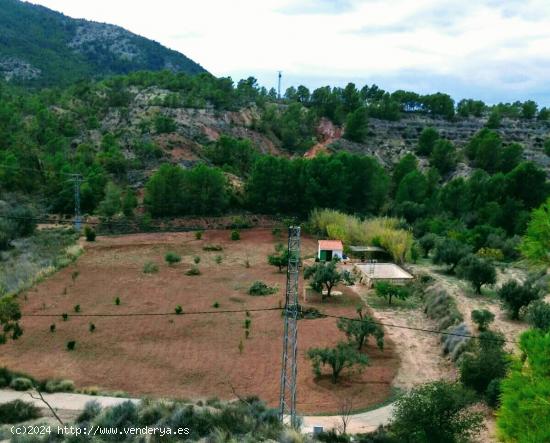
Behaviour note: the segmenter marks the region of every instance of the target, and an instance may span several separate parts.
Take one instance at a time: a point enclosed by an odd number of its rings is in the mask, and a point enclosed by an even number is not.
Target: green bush
[[[472,320],[478,327],[478,331],[487,331],[489,324],[493,322],[495,317],[493,313],[486,309],[481,310],[472,310],[471,315]]]
[[[200,270],[197,266],[193,266],[188,271],[187,270],[185,274],[189,276],[196,276],[201,275],[201,271]]]
[[[74,307],[74,311],[75,313],[79,313],[81,310],[81,309],[80,305],[75,305]]]
[[[213,303],[212,307],[214,308],[218,308],[220,307],[220,303],[216,301],[216,302]]]
[[[201,240],[203,235],[203,231],[196,231],[195,234],[195,239],[197,240]]]
[[[195,256],[193,260],[194,260],[194,263],[198,265],[200,263],[201,259],[199,256]]]
[[[56,328],[56,325],[55,324],[51,324],[50,327],[50,332],[53,332],[51,333],[55,332]]]
[[[21,377],[16,377],[18,378],[13,378],[10,383],[10,387],[15,390],[18,391],[25,391],[31,389],[33,386],[33,382],[29,378]]]
[[[231,233],[231,239],[232,241],[236,241],[240,240],[240,232],[237,230],[233,230]]]
[[[96,238],[96,233],[94,229],[89,226],[85,226],[84,231],[86,241],[90,242],[94,242]]]
[[[62,392],[73,392],[75,389],[74,381],[70,380],[48,380],[44,386],[44,391],[49,393]]]
[[[0,405],[0,424],[15,424],[19,423],[40,417],[40,413],[39,408],[30,403],[19,400],[14,400]]]
[[[171,266],[181,261],[181,256],[176,253],[172,251],[168,252],[167,252],[165,256],[165,261]]]
[[[537,300],[530,303],[528,307],[527,312],[526,319],[532,327],[545,331],[550,331],[550,304],[545,302],[541,300]]]
[[[155,262],[149,261],[145,263],[143,267],[143,273],[148,274],[157,273],[159,269],[158,265]]]
[[[221,255],[217,255],[215,258],[216,265],[217,264],[221,264],[223,260],[223,257]]]
[[[521,284],[514,280],[512,280],[505,283],[498,291],[498,296],[508,311],[511,318],[515,320],[519,319],[520,311],[524,306],[528,306],[532,302],[540,298],[540,290],[528,282]]]
[[[68,319],[68,315],[67,313],[63,313],[62,316],[63,321],[67,321]]]
[[[76,341],[68,341],[66,346],[68,351],[73,351],[75,349],[76,345]]]
[[[268,285],[261,281],[255,281],[251,286],[248,291],[249,295],[260,296],[264,296],[273,294],[277,292],[277,288],[268,286]]]
[[[177,315],[181,315],[183,313],[183,309],[181,305],[177,305],[175,308],[175,312]]]
[[[92,333],[95,332],[96,328],[95,324],[91,323],[90,323],[89,327],[89,331]]]
[[[216,245],[208,244],[210,245],[206,245],[201,248],[205,251],[222,251],[223,249],[224,248],[220,245]]]

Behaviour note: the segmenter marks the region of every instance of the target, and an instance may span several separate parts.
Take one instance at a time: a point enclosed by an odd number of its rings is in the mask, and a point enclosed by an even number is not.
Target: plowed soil
[[[84,253],[75,264],[63,269],[34,288],[19,296],[22,306],[24,335],[17,341],[6,344],[1,348],[0,365],[27,373],[37,378],[61,378],[74,380],[78,388],[93,386],[109,391],[122,390],[133,396],[148,396],[195,399],[214,397],[229,399],[239,396],[257,395],[273,407],[278,403],[283,323],[280,311],[251,312],[250,338],[245,338],[245,312],[195,315],[100,317],[73,316],[75,306],[80,304],[80,314],[152,314],[173,313],[176,306],[180,304],[185,312],[257,309],[282,306],[284,299],[285,275],[267,264],[266,258],[278,241],[268,229],[242,230],[240,241],[230,241],[230,231],[208,231],[197,241],[193,233],[138,234],[115,237],[99,237],[95,243],[86,243]],[[298,406],[300,413],[337,413],[343,399],[352,397],[354,408],[364,408],[384,401],[391,394],[391,384],[399,364],[392,342],[388,339],[382,352],[371,341],[365,348],[372,364],[359,373],[344,373],[340,383],[332,384],[327,370],[319,379],[314,376],[305,354],[308,348],[330,346],[346,338],[337,328],[335,318],[299,321]],[[342,294],[322,303],[313,297],[302,303],[336,315],[354,316],[360,298],[347,288],[341,287]],[[256,279],[278,288],[277,294],[261,297],[247,295],[248,288]],[[306,237],[302,241],[302,255],[312,257],[316,250],[316,241]],[[173,250],[182,256],[182,261],[173,267],[164,263],[164,254]],[[194,256],[200,257],[200,276],[189,276],[184,273],[193,266]],[[144,274],[143,265],[149,261],[155,262],[160,269],[156,274]],[[211,244],[222,245],[223,252],[205,252],[202,247]],[[76,340],[76,350],[67,352],[66,342]],[[27,314],[51,314],[55,317],[32,317]],[[61,313],[70,314],[67,321],[62,321]],[[89,330],[90,322],[96,326],[95,333]],[[49,328],[54,322],[57,330],[52,333]],[[215,262],[217,255],[222,257],[222,263]],[[115,306],[116,296],[122,303]]]

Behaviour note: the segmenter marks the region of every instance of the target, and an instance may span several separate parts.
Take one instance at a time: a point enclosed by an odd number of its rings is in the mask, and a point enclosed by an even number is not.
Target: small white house
[[[318,253],[317,258],[321,261],[330,261],[335,258],[343,259],[343,243],[339,240],[318,240]]]

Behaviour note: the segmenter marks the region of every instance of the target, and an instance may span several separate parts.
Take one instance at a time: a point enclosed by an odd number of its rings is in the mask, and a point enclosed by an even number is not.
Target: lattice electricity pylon
[[[80,188],[84,178],[79,174],[70,174],[71,178],[70,179],[74,184],[74,197],[75,209],[74,228],[78,233],[81,228],[81,215],[80,192]]]
[[[298,303],[298,290],[300,259],[300,227],[290,226],[288,236],[288,263],[287,274],[286,295],[284,311],[284,330],[280,390],[279,417],[282,423],[287,415],[289,416],[291,426],[295,428],[299,426],[296,410],[297,356],[297,333],[299,304]]]

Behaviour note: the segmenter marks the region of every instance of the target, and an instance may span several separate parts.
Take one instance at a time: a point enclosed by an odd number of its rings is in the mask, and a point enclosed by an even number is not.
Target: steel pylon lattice
[[[297,428],[299,424],[296,409],[297,358],[298,318],[299,309],[298,298],[299,267],[300,265],[300,236],[301,228],[298,226],[290,226],[288,233],[288,259],[286,293],[284,312],[284,330],[281,373],[280,388],[279,417],[282,423],[289,416],[291,426]]]

